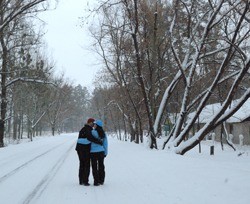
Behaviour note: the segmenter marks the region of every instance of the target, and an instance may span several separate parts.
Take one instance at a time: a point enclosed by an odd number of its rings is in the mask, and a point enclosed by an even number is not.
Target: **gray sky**
[[[85,15],[84,9],[87,7],[87,0],[59,0],[59,4],[55,10],[49,11],[42,13],[40,18],[46,22],[45,30],[47,31],[45,36],[45,40],[48,46],[48,51],[52,56],[56,64],[56,69],[58,73],[63,71],[65,73],[65,77],[70,79],[70,81],[73,81],[75,85],[80,84],[84,86],[90,87],[96,73],[99,68],[96,62],[98,61],[93,52],[89,51],[89,48],[91,48],[91,39],[87,31],[87,27],[83,28],[80,25],[80,21],[79,17],[81,17]]]

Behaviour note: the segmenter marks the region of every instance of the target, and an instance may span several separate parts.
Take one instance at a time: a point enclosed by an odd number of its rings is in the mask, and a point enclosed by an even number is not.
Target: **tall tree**
[[[249,88],[242,89],[246,81],[249,67],[248,59],[249,37],[249,13],[249,1],[231,1],[227,0],[215,1],[184,1],[178,0],[162,3],[153,1],[133,0],[115,1],[110,0],[102,4],[100,8],[104,8],[104,16],[99,28],[110,28],[100,32],[98,46],[102,40],[101,49],[105,64],[115,82],[120,81],[118,73],[126,79],[120,84],[133,84],[138,86],[137,93],[142,99],[147,119],[147,127],[150,133],[151,140],[150,144],[151,148],[157,148],[156,137],[159,133],[166,109],[178,103],[176,110],[178,110],[175,125],[170,133],[171,143],[179,154],[183,154],[196,145],[204,138],[206,134],[233,114],[242,105],[249,95]],[[189,142],[185,141],[191,129],[199,119],[199,115],[206,105],[217,100],[219,86],[224,86],[227,84],[224,97],[222,109],[205,128],[201,128],[198,135],[192,136]],[[224,114],[232,100],[242,97],[238,105],[231,109],[230,114]],[[118,39],[118,42],[124,42],[130,48],[126,49],[113,41]],[[195,109],[196,113],[192,119],[188,121],[188,114]],[[111,9],[116,15],[118,20],[112,17]],[[160,31],[159,27],[164,27],[166,32]],[[128,67],[132,75],[126,75]],[[119,72],[113,70],[119,66]],[[111,64],[114,69],[109,69]],[[110,35],[109,39],[104,37]],[[159,95],[158,99],[154,96]],[[119,20],[119,24],[115,23]]]
[[[1,103],[0,110],[1,114],[0,123],[0,147],[4,147],[4,140],[3,142],[4,135],[5,123],[7,108],[7,89],[8,77],[10,70],[8,69],[10,64],[10,55],[11,47],[13,46],[12,35],[15,35],[19,32],[16,32],[16,24],[18,24],[25,19],[25,15],[26,16],[36,13],[40,10],[44,10],[48,4],[48,2],[44,0],[24,0],[26,1],[18,0],[2,0],[0,3],[0,43],[1,47],[0,48],[1,54],[0,58],[1,60],[1,88],[0,86],[1,92]]]
[[[249,90],[246,91],[241,98],[239,104],[231,109],[230,114],[225,114],[225,112],[235,97],[239,85],[243,80],[249,68],[249,60],[242,49],[242,42],[249,40],[249,31],[242,28],[246,26],[245,15],[247,15],[249,8],[249,3],[237,2],[232,6],[228,6],[227,1],[220,1],[220,4],[210,4],[207,8],[207,12],[199,17],[199,19],[192,30],[192,36],[186,40],[188,43],[184,60],[182,61],[177,51],[176,46],[173,41],[172,46],[173,53],[180,71],[177,74],[183,78],[185,87],[182,102],[182,106],[173,133],[173,139],[172,143],[176,150],[177,153],[182,154],[189,150],[199,143],[205,136],[208,133],[232,115],[246,100],[249,96]],[[229,86],[228,94],[223,103],[221,110],[202,128],[192,137],[186,142],[183,140],[188,137],[189,132],[195,123],[206,104],[208,104],[214,91],[219,84],[220,84],[230,78],[234,81]],[[191,98],[191,94],[194,89],[197,77],[204,77],[199,73],[204,58],[209,61],[211,55],[223,56],[220,58],[216,57],[217,65],[215,68],[215,77],[202,89]],[[213,41],[211,32],[219,27],[220,29],[220,43],[218,43],[216,49],[209,49],[214,41]],[[234,22],[231,17],[234,8],[239,6],[244,11],[241,15],[237,16],[237,20]],[[191,120],[187,121],[187,115],[193,106],[196,110],[196,114]],[[242,66],[234,70],[232,69],[236,61],[240,59]],[[171,32],[173,40],[175,22],[175,16],[174,18]],[[200,36],[197,27],[203,27],[202,31]],[[225,8],[228,12],[224,13]],[[165,98],[162,102],[166,102]],[[185,5],[188,10],[188,5]]]

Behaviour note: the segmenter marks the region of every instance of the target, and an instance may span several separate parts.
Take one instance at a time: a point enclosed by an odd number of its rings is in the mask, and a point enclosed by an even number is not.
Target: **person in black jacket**
[[[79,158],[79,184],[82,185],[88,186],[90,185],[88,179],[89,181],[90,167],[90,154],[91,142],[92,142],[103,145],[102,144],[102,140],[101,140],[97,138],[93,137],[91,132],[93,128],[95,120],[93,118],[89,118],[83,128],[80,130],[76,146],[76,150]]]

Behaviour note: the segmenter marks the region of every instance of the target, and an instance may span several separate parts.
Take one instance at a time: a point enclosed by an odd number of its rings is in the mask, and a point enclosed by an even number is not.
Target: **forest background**
[[[95,89],[90,93],[88,89],[80,85],[75,86],[62,75],[55,74],[56,65],[52,57],[48,55],[43,40],[43,25],[37,30],[39,19],[35,17],[40,13],[50,8],[50,1],[42,0],[1,0],[0,5],[0,67],[1,71],[0,120],[0,147],[4,146],[10,142],[19,140],[25,137],[32,138],[48,131],[54,132],[77,132],[82,126],[86,118],[90,116],[103,120],[108,131],[116,132],[118,139],[142,143],[145,134],[149,139],[149,146],[157,149],[157,139],[162,133],[162,125],[169,121],[173,124],[166,143],[171,143],[178,154],[183,154],[197,145],[216,127],[224,124],[226,120],[238,110],[250,96],[249,68],[250,64],[249,51],[250,15],[248,0],[220,0],[206,1],[186,0],[162,1],[144,0],[98,1],[98,6],[89,9],[89,15],[87,19],[82,19],[82,25],[86,26],[87,21],[90,25],[90,33],[94,40],[93,51],[99,55],[99,59],[103,65],[94,82]],[[221,108],[210,120],[191,135],[190,132],[199,121],[199,115],[205,106],[217,102],[221,103]],[[195,111],[193,117],[188,120],[188,114]],[[230,106],[235,99],[239,102],[234,106]]]

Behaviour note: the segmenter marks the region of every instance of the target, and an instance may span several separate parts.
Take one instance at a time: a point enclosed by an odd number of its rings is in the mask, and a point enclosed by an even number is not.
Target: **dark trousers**
[[[79,184],[88,183],[89,179],[90,169],[90,153],[87,151],[81,151],[79,150],[77,151],[78,155],[80,164],[79,167]]]
[[[92,153],[90,154],[91,159],[92,171],[94,179],[94,184],[103,184],[105,179],[105,174],[104,157],[104,152],[95,152],[97,153]]]

